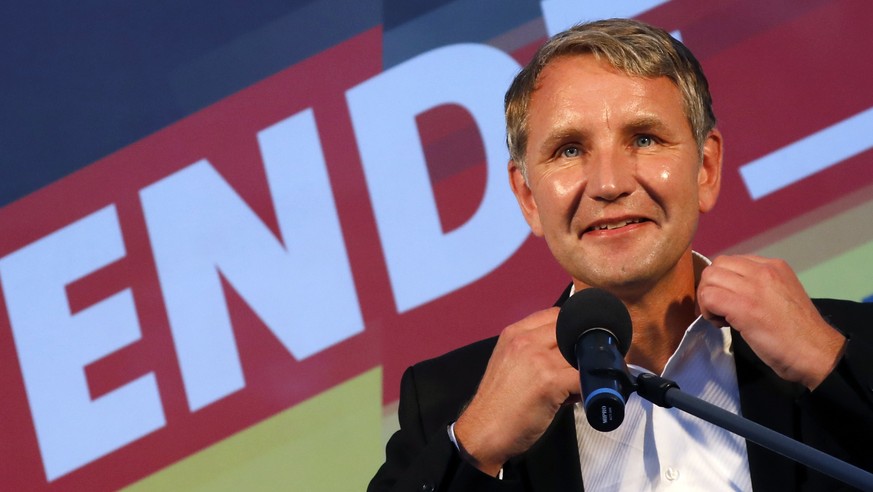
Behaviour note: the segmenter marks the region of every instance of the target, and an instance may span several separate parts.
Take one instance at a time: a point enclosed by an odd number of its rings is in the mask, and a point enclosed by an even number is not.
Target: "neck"
[[[673,270],[651,285],[625,289],[609,289],[625,303],[631,317],[633,329],[633,338],[632,345],[626,356],[626,362],[645,368],[657,374],[661,374],[667,362],[680,343],[687,328],[697,316],[695,271],[693,257],[690,250],[680,260]]]
[[[678,346],[682,339],[686,329],[696,318],[695,298],[693,293],[668,299],[663,298],[646,301],[628,306],[633,324],[633,342],[626,358],[627,362],[647,369],[657,374],[661,374],[667,362]]]

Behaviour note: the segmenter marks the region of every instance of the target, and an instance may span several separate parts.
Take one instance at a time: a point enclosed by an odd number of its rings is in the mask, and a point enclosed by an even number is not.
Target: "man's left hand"
[[[719,256],[703,271],[697,291],[697,301],[703,317],[719,325],[728,324],[739,333],[757,355],[783,379],[800,383],[812,391],[830,374],[842,356],[846,341],[845,337],[827,323],[817,311],[794,272],[785,261],[749,255]]]

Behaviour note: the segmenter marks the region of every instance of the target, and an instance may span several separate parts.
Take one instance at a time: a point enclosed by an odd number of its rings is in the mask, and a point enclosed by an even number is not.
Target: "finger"
[[[722,256],[716,258],[709,267],[707,267],[704,271],[710,270],[710,276],[716,273],[723,275],[729,273],[741,278],[753,276],[755,268],[761,263],[750,258],[741,256]]]
[[[702,297],[707,300],[711,301],[715,298],[721,298],[727,295],[736,295],[737,293],[745,291],[748,287],[749,278],[740,274],[731,268],[718,265],[713,265],[708,267],[702,272],[698,288],[698,298]]]
[[[781,260],[774,258],[766,257],[758,255],[752,254],[747,254],[743,255],[734,255],[738,258],[746,260],[747,263],[765,264],[769,264],[774,262],[781,261]]]
[[[740,303],[744,292],[750,291],[748,280],[732,270],[719,267],[708,267],[704,272],[697,290],[697,304],[702,316],[716,326],[729,326],[728,314],[732,308]]]
[[[718,326],[724,326],[729,324],[728,317],[732,306],[736,306],[741,297],[736,293],[741,291],[740,282],[736,282],[737,285],[733,288],[724,286],[723,283],[717,283],[701,284],[698,289],[697,296],[697,302],[701,316]]]
[[[565,396],[565,404],[568,400],[579,401],[581,393],[581,387],[579,371],[568,365],[566,368],[562,369],[559,377],[562,381],[561,386]]]
[[[776,258],[771,258],[755,255],[728,255],[717,257],[712,263],[714,266],[732,271],[743,277],[754,278],[760,278],[760,272],[764,269],[782,274],[791,269],[784,260]]]
[[[557,321],[559,310],[556,306],[548,309],[535,312],[531,314],[507,328],[514,332],[522,332],[534,330],[541,330],[545,327],[554,327]]]
[[[712,325],[719,328],[724,327],[730,326],[730,324],[724,316],[717,315],[711,312],[706,313],[701,313],[701,316],[705,319]]]

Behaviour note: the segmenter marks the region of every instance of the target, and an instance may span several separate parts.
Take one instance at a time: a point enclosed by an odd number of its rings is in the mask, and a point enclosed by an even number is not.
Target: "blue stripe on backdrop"
[[[386,69],[398,64],[418,54],[443,45],[466,42],[483,42],[513,29],[535,18],[542,16],[539,0],[524,0],[509,2],[502,0],[457,0],[445,4],[399,24],[385,25],[383,56],[383,62]],[[387,10],[387,6],[400,3],[400,0],[393,1],[387,0],[385,18],[391,17]]]
[[[381,23],[381,0],[322,0],[314,1],[264,0],[250,3],[231,0],[158,1],[138,3],[91,0],[76,2],[23,2],[7,5],[0,19],[0,63],[3,67],[0,88],[0,207],[32,192],[281,69]]]
[[[319,0],[278,18],[221,46],[199,59],[177,70],[171,77],[181,105],[187,106],[192,110],[200,109],[302,60],[380,24],[381,20],[381,0]]]
[[[443,6],[452,3],[457,0],[420,0],[416,1],[402,0],[383,0],[383,26],[386,31],[390,30],[411,20]]]

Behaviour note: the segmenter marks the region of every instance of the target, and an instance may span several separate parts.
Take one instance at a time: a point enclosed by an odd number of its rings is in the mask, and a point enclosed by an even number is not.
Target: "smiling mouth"
[[[585,232],[599,231],[604,230],[612,230],[624,227],[629,225],[634,224],[642,223],[647,221],[647,219],[639,218],[635,218],[633,219],[621,220],[616,222],[606,223],[599,224],[588,228]]]

